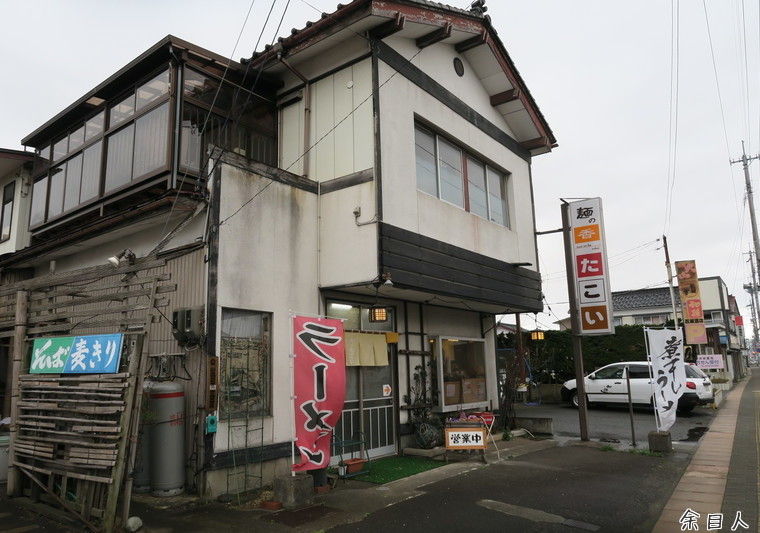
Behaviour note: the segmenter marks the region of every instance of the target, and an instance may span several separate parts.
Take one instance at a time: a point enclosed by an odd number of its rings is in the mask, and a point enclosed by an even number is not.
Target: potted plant
[[[420,448],[430,449],[443,444],[443,433],[440,419],[432,413],[432,404],[428,399],[426,387],[428,373],[424,366],[416,365],[413,380],[409,393],[402,398],[409,408],[410,422],[414,429],[415,440]]]

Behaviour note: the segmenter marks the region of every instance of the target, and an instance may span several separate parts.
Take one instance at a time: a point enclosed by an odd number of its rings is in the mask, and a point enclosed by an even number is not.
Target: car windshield
[[[686,373],[686,377],[690,378],[703,379],[707,377],[700,369],[694,366],[686,364],[685,367]]]

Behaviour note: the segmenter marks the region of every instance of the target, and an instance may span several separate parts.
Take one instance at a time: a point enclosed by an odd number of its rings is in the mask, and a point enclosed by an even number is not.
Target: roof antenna
[[[478,15],[483,16],[488,9],[485,5],[485,0],[476,0],[472,2],[469,11],[474,14]]]

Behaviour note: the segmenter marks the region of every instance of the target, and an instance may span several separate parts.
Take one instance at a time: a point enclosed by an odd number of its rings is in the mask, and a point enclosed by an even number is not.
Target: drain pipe
[[[300,72],[296,69],[287,61],[283,58],[280,52],[277,59],[284,65],[297,77],[303,82],[304,86],[303,90],[304,110],[304,127],[303,148],[304,152],[302,157],[303,165],[303,170],[302,175],[307,178],[309,174],[310,149],[310,125],[311,109],[310,86],[309,80]]]

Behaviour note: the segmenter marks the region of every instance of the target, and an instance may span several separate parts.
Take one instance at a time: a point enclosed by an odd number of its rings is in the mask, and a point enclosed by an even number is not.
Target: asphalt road
[[[434,532],[464,531],[471,532],[573,532],[592,531],[624,533],[650,531],[687,463],[687,457],[682,454],[666,457],[653,457],[576,445],[550,449],[530,454],[421,487],[423,494],[370,514],[361,522],[334,528],[330,532],[372,532],[385,533],[389,531]]]
[[[631,442],[631,431],[628,407],[608,406],[588,408],[589,437],[593,439],[610,439]],[[577,410],[565,404],[546,404],[539,406],[516,406],[516,416],[543,417],[552,418],[554,434],[558,436],[579,437],[579,422]],[[705,407],[697,407],[691,413],[678,415],[676,423],[671,429],[673,442],[697,439],[711,423],[716,413],[713,409]],[[646,443],[648,432],[656,430],[653,412],[649,408],[637,407],[634,411],[634,425],[637,441]]]

